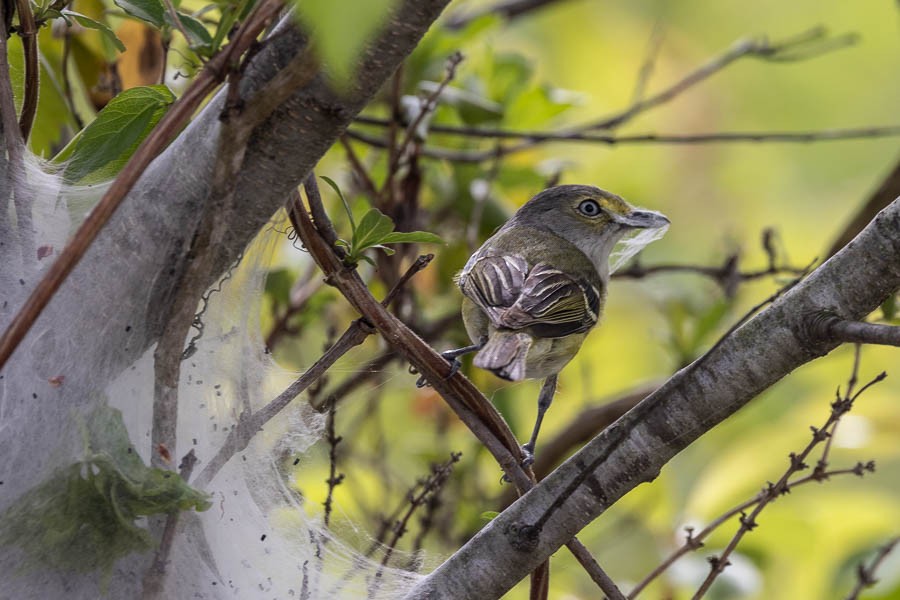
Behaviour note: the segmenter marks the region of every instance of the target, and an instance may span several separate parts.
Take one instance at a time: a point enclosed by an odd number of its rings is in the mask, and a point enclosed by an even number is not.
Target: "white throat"
[[[575,246],[585,254],[593,264],[604,284],[608,282],[610,276],[609,257],[616,244],[626,231],[622,230],[606,235],[599,236],[581,237],[573,242]]]

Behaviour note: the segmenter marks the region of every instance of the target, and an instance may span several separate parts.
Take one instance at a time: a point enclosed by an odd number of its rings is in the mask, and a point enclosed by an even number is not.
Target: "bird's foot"
[[[534,449],[533,444],[527,443],[520,448],[524,457],[520,464],[521,464],[522,468],[528,468],[535,463]]]
[[[441,355],[450,365],[450,371],[447,376],[444,377],[445,380],[450,378],[458,372],[462,365],[461,361],[458,359],[459,355],[458,350],[451,350],[440,353]],[[430,385],[423,374],[416,382],[416,388],[422,388]]]

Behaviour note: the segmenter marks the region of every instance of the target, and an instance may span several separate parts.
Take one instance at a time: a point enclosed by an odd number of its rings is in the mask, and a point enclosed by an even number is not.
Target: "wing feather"
[[[495,327],[516,330],[531,328],[536,335],[543,337],[558,337],[586,331],[597,323],[601,299],[599,290],[589,282],[575,278],[545,263],[539,263],[531,268],[523,257],[513,255],[484,257],[478,260],[459,282],[464,294],[474,301],[488,316]]]

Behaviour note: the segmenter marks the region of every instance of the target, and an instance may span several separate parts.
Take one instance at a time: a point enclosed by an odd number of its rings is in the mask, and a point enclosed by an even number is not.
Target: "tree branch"
[[[845,319],[826,311],[810,316],[810,328],[813,336],[838,342],[900,346],[900,327]]]
[[[828,306],[845,319],[859,319],[879,305],[900,283],[900,198],[877,216],[855,241],[689,367],[681,370],[658,390],[600,434],[533,489],[497,517],[448,560],[410,591],[407,598],[426,599],[471,597],[498,598],[527,573],[636,485],[654,479],[664,464],[685,447],[797,367],[829,352],[838,343],[810,336],[804,316]],[[475,577],[474,564],[489,577]]]

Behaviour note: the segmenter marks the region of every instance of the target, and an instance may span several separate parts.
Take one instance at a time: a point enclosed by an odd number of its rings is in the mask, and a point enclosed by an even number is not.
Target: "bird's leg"
[[[523,467],[530,466],[534,461],[534,454],[536,442],[542,422],[545,413],[551,404],[557,387],[557,373],[546,378],[543,383],[538,399],[538,408],[537,415],[533,431],[529,442],[522,447],[525,458],[522,463]]]
[[[483,348],[487,341],[487,338],[483,338],[478,343],[463,347],[442,352],[441,356],[450,363],[450,372],[447,378],[452,377],[458,371],[461,366],[460,357],[470,353],[476,352]],[[416,382],[416,386],[420,388],[424,387],[428,384],[423,375]]]

